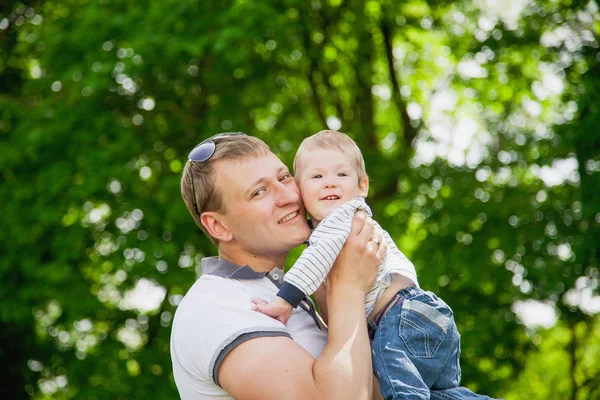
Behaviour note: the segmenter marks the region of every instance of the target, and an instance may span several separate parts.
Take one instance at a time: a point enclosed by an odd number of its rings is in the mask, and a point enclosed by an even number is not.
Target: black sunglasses
[[[205,162],[212,157],[216,149],[216,145],[214,141],[216,139],[233,136],[248,136],[241,132],[224,132],[211,136],[200,143],[188,154],[188,162]],[[191,174],[189,177],[192,191],[194,208],[199,218],[200,215],[196,200],[194,184]],[[190,174],[189,169],[188,167],[188,174]]]

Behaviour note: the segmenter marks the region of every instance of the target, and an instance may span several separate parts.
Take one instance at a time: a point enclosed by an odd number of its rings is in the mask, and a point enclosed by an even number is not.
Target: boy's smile
[[[368,190],[368,181],[365,177],[360,182],[356,169],[349,158],[340,151],[324,149],[313,149],[303,154],[299,164],[300,173],[297,177],[301,191],[302,198],[306,209],[315,223],[322,221],[332,210],[348,201],[361,197],[366,197]]]

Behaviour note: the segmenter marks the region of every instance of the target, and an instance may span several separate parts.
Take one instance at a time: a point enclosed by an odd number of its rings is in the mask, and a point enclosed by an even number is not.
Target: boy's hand
[[[252,300],[253,305],[253,310],[260,312],[277,320],[281,322],[286,325],[292,314],[293,308],[289,303],[280,297],[276,297],[276,299],[269,303],[262,299],[256,299]]]

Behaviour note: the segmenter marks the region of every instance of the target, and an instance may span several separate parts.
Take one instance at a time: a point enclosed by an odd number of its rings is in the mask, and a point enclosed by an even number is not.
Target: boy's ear
[[[233,235],[229,228],[225,219],[222,215],[216,212],[210,211],[206,211],[201,214],[201,222],[202,224],[211,236],[220,241],[227,242],[233,239]]]
[[[369,181],[368,177],[364,177],[359,180],[359,196],[365,198],[367,197],[369,188]]]

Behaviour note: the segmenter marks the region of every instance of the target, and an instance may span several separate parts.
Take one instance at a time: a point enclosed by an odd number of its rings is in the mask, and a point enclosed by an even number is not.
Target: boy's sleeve
[[[277,296],[283,299],[293,307],[296,308],[300,303],[306,296],[304,292],[297,287],[290,283],[284,281],[283,285],[282,285],[277,294]]]
[[[352,219],[357,209],[368,209],[365,203],[357,200],[352,200],[333,210],[314,230],[309,240],[309,246],[302,253],[296,262],[285,275],[285,282],[277,295],[295,307],[306,296],[312,295],[324,281],[326,276],[333,265],[351,231]],[[303,296],[298,300],[301,292]]]
[[[374,221],[376,228],[380,230],[387,247],[384,269],[381,270],[382,275],[394,273],[399,274],[411,280],[418,287],[419,285],[415,268],[411,261],[400,251],[387,231],[382,228],[376,221]]]

